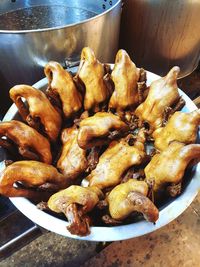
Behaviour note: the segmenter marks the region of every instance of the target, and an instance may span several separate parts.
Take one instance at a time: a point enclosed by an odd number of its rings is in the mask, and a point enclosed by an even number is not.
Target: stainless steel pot
[[[113,62],[118,47],[118,43],[121,9],[121,0],[64,0],[31,0],[27,1],[23,0],[0,0],[0,82],[1,96],[0,100],[1,114],[10,104],[8,100],[8,89],[15,84],[22,83],[32,84],[44,76],[43,71],[44,65],[50,60],[55,60],[59,62],[63,65],[73,63],[79,60],[81,50],[85,46],[90,46],[95,52],[98,58],[104,62]]]
[[[181,69],[180,77],[188,75],[197,67],[200,57],[200,0],[124,0],[124,5],[122,15],[122,24],[120,40],[120,46],[126,49],[138,66],[142,66],[148,70],[160,75],[165,75],[173,65],[179,65]]]

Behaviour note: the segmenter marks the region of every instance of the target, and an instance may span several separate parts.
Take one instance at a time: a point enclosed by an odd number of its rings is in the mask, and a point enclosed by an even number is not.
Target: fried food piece
[[[132,212],[136,211],[142,213],[147,221],[154,222],[156,222],[159,216],[159,212],[158,210],[151,200],[147,197],[148,189],[148,185],[143,181],[139,181],[131,179],[128,182],[118,185],[111,191],[107,198],[109,206],[109,211],[112,218],[116,220],[123,220],[129,216]]]
[[[56,99],[56,103],[57,101],[57,97],[62,103],[62,108],[65,118],[70,118],[72,117],[81,109],[82,105],[82,97],[78,90],[77,89],[73,81],[73,78],[70,73],[63,69],[63,67],[58,63],[54,61],[50,61],[50,62],[46,64],[44,71],[49,83],[47,91],[48,95],[50,95],[50,98]]]
[[[102,191],[95,187],[89,187],[85,188],[80,186],[73,185],[51,196],[48,202],[48,207],[53,211],[57,213],[64,213],[67,218],[69,222],[69,226],[67,228],[71,234],[82,236],[85,236],[90,234],[89,226],[90,222],[89,218],[86,214],[92,210],[103,196]]]
[[[115,137],[119,136],[123,133],[128,131],[128,126],[117,116],[111,113],[101,112],[97,112],[94,116],[83,119],[80,123],[80,127],[78,135],[78,143],[81,148],[85,149],[90,148],[94,146],[98,146],[107,143]]]
[[[93,170],[87,178],[90,186],[96,186],[102,189],[109,187],[114,186],[120,183],[123,173],[132,166],[141,164],[145,160],[146,154],[144,149],[144,145],[145,139],[144,132],[141,131],[134,145],[135,146],[130,146],[126,138],[117,141],[113,141],[106,150],[100,157],[96,169]]]
[[[86,110],[92,110],[96,112],[100,110],[100,105],[104,103],[109,97],[109,91],[106,86],[103,79],[105,74],[104,67],[96,58],[94,53],[91,48],[87,47],[86,47],[82,49],[80,65],[76,76],[80,79],[85,86],[84,108]]]
[[[140,76],[140,71],[131,60],[129,56],[126,51],[121,49],[122,50],[119,50],[116,56],[115,63],[113,70],[111,74],[111,77],[114,83],[115,87],[114,91],[110,99],[109,104],[109,108],[111,108],[117,110],[117,112],[124,110],[129,107],[137,106],[139,103],[139,101],[138,84]]]
[[[153,137],[155,141],[154,144],[157,149],[161,151],[165,150],[172,141],[178,141],[183,143],[186,144],[194,143],[197,137],[198,125],[199,127],[200,121],[200,109],[188,113],[178,112],[174,113],[169,120],[165,127],[163,127],[159,128],[153,132]]]
[[[13,120],[6,122],[1,122],[0,125],[0,137],[6,137],[9,139],[6,142],[10,140],[16,144],[18,148],[19,153],[25,158],[30,159],[36,159],[40,161],[44,162],[48,164],[51,164],[52,160],[50,145],[49,141],[43,136],[36,131],[36,130],[25,124],[19,121]],[[1,139],[1,146],[5,147],[4,146],[4,143],[5,139]]]
[[[61,155],[57,163],[57,167],[65,177],[65,178],[74,179],[76,178],[86,170],[88,165],[86,155],[86,151],[79,147],[77,140],[78,131],[79,130],[74,127],[69,128],[65,129],[62,132],[61,139],[63,144],[62,151]]]
[[[49,183],[57,186],[57,190],[63,188],[67,187],[67,183],[62,174],[58,172],[56,168],[51,165],[37,161],[33,161],[21,161],[15,162],[10,165],[3,170],[0,175],[0,194],[9,197],[20,197],[35,198],[39,197],[42,198],[42,193],[33,189],[38,187],[44,184]],[[24,187],[31,187],[29,188],[24,188],[16,187],[16,182],[20,182]]]
[[[197,161],[200,161],[200,144],[190,144],[185,146],[183,143],[177,142],[171,142],[166,149],[159,154],[154,155],[152,159],[145,169],[146,181],[148,183],[154,182],[153,188],[154,192],[156,192],[161,189],[166,185],[171,184],[169,183],[177,184],[181,182],[185,172],[185,170],[191,161],[194,159]]]
[[[179,67],[174,66],[169,72],[166,76],[152,82],[150,86],[148,95],[146,99],[143,103],[139,105],[135,111],[135,115],[138,117],[141,122],[146,122],[148,123],[150,128],[150,132],[152,132],[156,129],[162,126],[163,121],[166,108],[173,106],[179,99],[180,98],[177,85],[177,77],[180,71]]]
[[[19,112],[23,119],[25,121],[32,127],[44,133],[48,136],[51,141],[55,142],[60,131],[61,126],[62,122],[60,114],[56,110],[51,104],[46,96],[43,92],[32,87],[27,85],[17,85],[10,89],[10,96],[11,98],[18,108]],[[28,108],[22,100],[24,97],[28,104]]]

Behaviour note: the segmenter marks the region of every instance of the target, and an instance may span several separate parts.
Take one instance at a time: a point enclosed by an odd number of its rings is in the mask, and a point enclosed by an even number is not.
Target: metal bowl
[[[10,198],[13,204],[27,217],[39,226],[56,233],[67,237],[91,241],[112,241],[123,240],[140,236],[154,231],[169,223],[176,218],[189,206],[196,196],[200,188],[200,165],[199,163],[193,171],[189,174],[188,181],[181,195],[173,199],[168,200],[164,205],[160,207],[159,219],[155,225],[144,220],[139,221],[131,224],[111,227],[101,227],[95,226],[91,227],[91,234],[87,236],[83,237],[70,234],[66,228],[68,222],[48,214],[40,210],[31,202],[25,198],[20,197]],[[191,112],[197,108],[190,98],[181,90],[179,88],[179,91],[186,103],[183,112]],[[13,104],[6,114],[3,120],[7,121],[15,118],[19,118],[16,106]],[[32,86],[41,90],[45,89],[47,86],[47,79],[44,78]],[[147,84],[150,84],[154,80],[159,78],[159,76],[147,71]],[[72,71],[76,71],[75,67]]]

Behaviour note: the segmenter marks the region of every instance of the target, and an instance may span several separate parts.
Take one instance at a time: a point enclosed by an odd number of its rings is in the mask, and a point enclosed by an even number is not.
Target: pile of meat
[[[154,223],[158,220],[159,212],[155,201],[157,195],[168,194],[174,197],[181,193],[185,169],[195,164],[200,160],[200,144],[195,144],[200,120],[200,109],[189,113],[180,112],[185,103],[178,91],[177,82],[180,67],[173,67],[166,76],[154,81],[147,88],[145,70],[135,66],[126,51],[120,49],[116,56],[114,67],[99,62],[96,58],[94,53],[88,46],[82,50],[80,65],[76,74],[66,71],[59,63],[51,61],[46,65],[44,70],[48,81],[48,88],[43,92],[27,85],[17,85],[10,89],[10,97],[16,105],[21,116],[21,121],[15,120],[0,123],[0,145],[9,151],[13,161],[7,161],[6,166],[0,175],[0,194],[10,197],[23,196],[36,202],[40,208],[50,210],[54,213],[64,213],[69,223],[67,229],[73,234],[82,236],[90,234],[90,225],[94,224],[96,215],[101,217],[102,223],[111,225],[122,224],[128,218],[134,218],[133,214],[143,214],[146,220]],[[153,150],[149,151],[146,147],[149,143],[153,144]]]

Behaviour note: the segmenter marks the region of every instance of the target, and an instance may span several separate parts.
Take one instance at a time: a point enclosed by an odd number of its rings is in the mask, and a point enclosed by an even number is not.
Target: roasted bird
[[[173,141],[177,141],[181,142],[185,144],[195,143],[197,136],[198,127],[200,123],[200,109],[188,113],[178,112],[174,113],[170,118],[168,122],[165,127],[158,128],[158,129],[154,131],[153,135],[152,135],[155,141],[154,144],[157,149],[161,151],[166,149],[171,142]]]
[[[60,100],[61,102],[62,109],[65,118],[70,118],[72,117],[81,109],[82,105],[82,97],[80,93],[77,89],[73,81],[73,78],[70,73],[69,73],[65,70],[63,68],[59,63],[52,61],[50,61],[50,62],[46,64],[44,71],[49,83],[47,93],[50,98],[50,99],[54,100],[55,103],[59,103]]]
[[[65,178],[74,179],[84,172],[87,168],[88,165],[86,155],[86,151],[79,147],[77,140],[78,131],[79,130],[74,127],[70,128],[67,128],[62,131],[61,139],[63,144],[62,151],[61,155],[57,163],[57,167],[65,177]]]
[[[114,84],[114,92],[113,92],[109,102],[109,108],[111,108],[118,111],[116,112],[118,112],[122,111],[128,108],[137,107],[141,102],[140,96],[142,95],[142,92],[139,92],[139,87],[141,90],[141,84],[142,83],[138,84],[139,82],[143,82],[144,88],[142,89],[145,89],[145,77],[143,74],[144,81],[140,80],[140,76],[142,70],[138,69],[135,65],[131,60],[129,56],[125,50],[119,50],[116,56],[115,63],[113,70],[111,74],[111,79],[113,80]]]
[[[58,172],[56,168],[51,165],[37,161],[33,161],[21,161],[15,162],[8,166],[1,172],[0,177],[0,194],[9,197],[15,197],[19,196],[34,199],[39,197],[41,200],[43,197],[43,193],[37,189],[44,191],[45,188],[55,192],[62,188],[66,188],[68,185],[67,181],[64,178],[62,174]],[[18,186],[16,188],[16,182]]]
[[[152,159],[145,169],[146,181],[148,183],[153,183],[153,187],[154,193],[164,188],[165,185],[172,185],[176,186],[177,184],[181,183],[186,169],[189,164],[195,159],[196,164],[200,159],[200,144],[193,144],[185,145],[182,143],[174,141],[175,142],[170,143],[168,147],[163,151],[159,154],[154,155]]]
[[[122,178],[122,174],[132,166],[141,164],[145,159],[146,155],[144,147],[145,139],[144,132],[141,130],[133,146],[129,145],[129,143],[126,138],[117,141],[113,141],[106,150],[100,157],[97,166],[90,174],[87,178],[90,186],[96,186],[102,189],[110,187],[119,184]]]
[[[17,85],[10,89],[10,96],[11,98],[18,108],[19,112],[23,119],[25,121],[32,127],[43,133],[45,133],[51,141],[55,142],[60,131],[62,121],[60,115],[52,105],[46,96],[43,92],[32,87],[27,85]],[[22,100],[24,97],[28,104],[28,107]]]
[[[94,146],[98,146],[107,143],[114,138],[118,137],[124,133],[128,131],[128,126],[117,116],[111,113],[101,112],[97,112],[94,116],[83,119],[80,123],[80,127],[78,135],[78,143],[81,148],[85,149],[90,148]]]
[[[0,125],[0,144],[1,146],[9,149],[10,148],[12,153],[13,146],[16,145],[19,153],[25,158],[27,159],[38,160],[44,162],[48,164],[51,164],[52,158],[50,146],[50,144],[48,140],[34,129],[22,122],[14,120],[10,120],[12,121],[5,122],[1,122]],[[3,139],[2,137],[6,137],[8,139]]]
[[[159,214],[158,210],[151,200],[147,197],[148,189],[148,185],[143,181],[139,181],[131,179],[125,183],[116,186],[109,194],[107,198],[108,203],[109,207],[109,211],[112,218],[116,220],[123,220],[129,216],[132,212],[136,211],[142,213],[147,221],[154,222],[158,221]]]
[[[103,196],[102,192],[96,187],[89,187],[85,188],[80,186],[72,185],[66,189],[59,192],[51,196],[48,202],[48,207],[53,211],[57,213],[64,213],[67,218],[69,222],[69,226],[67,228],[71,234],[79,235],[80,236],[84,236],[90,234],[90,228],[89,230],[90,222],[90,218],[86,214],[92,210]]]
[[[84,106],[84,110],[92,110],[96,112],[100,110],[100,106],[104,104],[105,102],[109,97],[109,91],[106,86],[103,79],[105,74],[104,66],[97,60],[94,53],[89,47],[86,47],[82,49],[80,65],[76,76],[84,85],[85,87]]]
[[[148,95],[146,99],[143,103],[139,105],[135,111],[135,114],[139,119],[141,123],[148,123],[149,133],[153,132],[156,128],[162,127],[165,120],[166,113],[169,108],[172,112],[177,110],[177,109],[183,107],[184,101],[180,98],[177,85],[177,77],[180,71],[179,67],[173,67],[166,76],[152,82],[150,86]],[[173,111],[171,110],[173,106]]]

